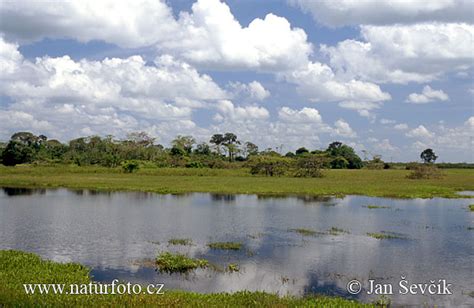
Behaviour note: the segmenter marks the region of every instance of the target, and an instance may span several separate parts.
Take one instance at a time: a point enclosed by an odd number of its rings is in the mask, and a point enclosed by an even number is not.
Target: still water
[[[253,195],[224,195],[204,194],[166,195],[138,192],[102,192],[65,190],[36,190],[4,188],[0,193],[0,249],[15,249],[34,252],[45,258],[63,262],[74,261],[91,267],[94,280],[108,283],[114,279],[142,283],[164,283],[166,289],[181,289],[206,292],[249,290],[264,290],[272,293],[301,295],[315,293],[353,298],[368,302],[379,297],[367,294],[370,278],[377,283],[392,284],[394,295],[389,295],[394,305],[417,304],[452,306],[474,306],[474,213],[467,209],[474,199],[411,199],[407,200],[354,196],[341,198],[301,197],[265,197]],[[223,267],[230,263],[238,263],[241,272],[232,273],[201,269],[186,275],[158,273],[148,261],[154,259],[160,251],[182,252],[192,257],[203,258]],[[428,283],[433,280],[444,279],[451,284],[452,295],[400,295],[398,285],[402,275],[411,283]],[[209,249],[207,244],[215,241],[236,241],[245,244],[241,251],[222,251]],[[305,236],[291,229],[304,228],[325,232],[333,227],[344,229],[347,233]],[[352,279],[360,280],[364,288],[357,296],[349,294],[345,286]],[[190,238],[194,244],[188,246],[175,246],[167,244],[170,238]],[[393,239],[375,239],[366,234],[383,232],[402,237]],[[368,205],[378,205],[386,208],[369,208]]]

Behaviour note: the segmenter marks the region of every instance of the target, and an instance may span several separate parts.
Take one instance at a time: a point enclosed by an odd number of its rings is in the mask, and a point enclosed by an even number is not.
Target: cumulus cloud
[[[147,65],[140,56],[133,56],[123,59],[105,59],[101,61],[91,61],[87,60],[75,61],[67,56],[55,58],[46,57],[38,58],[34,62],[24,59],[18,51],[18,46],[0,39],[1,48],[0,63],[7,63],[8,70],[3,70],[0,74],[0,94],[10,99],[12,103],[2,106],[2,113],[11,115],[1,124],[3,131],[19,129],[17,123],[23,119],[35,124],[30,127],[36,130],[41,128],[51,135],[64,134],[64,138],[80,135],[80,130],[88,126],[87,132],[102,133],[107,132],[121,135],[128,130],[150,127],[160,121],[190,121],[193,108],[203,108],[209,102],[226,98],[228,94],[217,85],[209,76],[199,73],[191,66],[170,56],[162,56],[157,58],[152,65]]]
[[[346,78],[353,78],[380,83],[390,83],[427,82],[435,79],[448,72],[455,71],[463,71],[471,67],[474,59],[471,43],[474,37],[474,25],[458,23],[448,24],[433,23],[427,24],[380,26],[361,26],[361,35],[364,41],[348,40],[340,42],[335,46],[322,45],[320,51],[328,57],[331,65],[339,76]]]
[[[305,107],[300,110],[295,110],[288,107],[282,107],[278,112],[278,118],[285,122],[296,123],[322,123],[322,119],[320,114],[317,109]]]
[[[434,133],[430,132],[427,128],[422,125],[419,125],[417,128],[413,129],[406,133],[406,136],[412,138],[420,138],[425,139],[434,137]]]
[[[334,132],[335,135],[349,138],[353,138],[357,137],[357,135],[346,121],[342,119],[338,119],[334,124],[335,125]]]
[[[401,123],[394,125],[394,129],[399,130],[406,130],[408,129],[408,125],[405,123]]]
[[[267,109],[263,107],[254,105],[248,106],[235,106],[231,101],[227,100],[222,100],[217,103],[216,107],[219,112],[214,118],[218,121],[224,121],[222,120],[244,122],[250,120],[261,120],[269,118],[269,113]]]
[[[247,84],[236,82],[230,82],[228,87],[234,98],[245,101],[262,101],[270,96],[270,92],[262,86],[264,85],[257,81],[253,81]]]
[[[423,88],[422,93],[418,94],[419,93],[412,93],[408,96],[407,101],[407,102],[417,104],[423,104],[435,101],[445,101],[450,100],[448,96],[444,91],[440,90],[435,90],[430,87],[428,85]]]
[[[305,0],[289,0],[290,3],[301,8],[305,12],[311,13],[315,20],[325,25],[333,27],[364,24],[387,24],[414,23],[434,21],[443,22],[474,22],[474,17],[472,13],[474,10],[474,3],[469,0],[449,0],[427,1],[401,1],[379,0],[366,0],[362,1],[342,0],[338,1],[328,0],[309,1]]]

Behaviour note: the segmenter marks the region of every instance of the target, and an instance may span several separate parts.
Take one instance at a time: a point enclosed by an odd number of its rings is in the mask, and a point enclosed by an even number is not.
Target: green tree
[[[333,159],[338,157],[342,157],[346,160],[348,164],[347,167],[350,169],[358,169],[362,168],[363,164],[361,159],[360,158],[355,152],[353,148],[349,146],[336,141],[336,142],[331,143],[328,147],[326,151]],[[331,165],[333,165],[332,162]]]
[[[188,154],[190,154],[194,145],[196,142],[196,140],[191,136],[184,136],[178,135],[172,142],[173,147],[182,149]]]
[[[301,155],[307,153],[309,153],[308,149],[305,148],[305,147],[302,147],[298,148],[295,152],[296,155]]]
[[[425,163],[429,164],[430,163],[434,163],[438,157],[439,156],[436,156],[434,151],[432,149],[428,148],[429,149],[425,149],[422,153],[421,151],[420,157],[424,162]]]
[[[223,135],[221,134],[215,134],[211,137],[210,142],[210,143],[215,145],[216,149],[217,152],[220,157],[221,154],[221,146],[224,142],[225,140]]]

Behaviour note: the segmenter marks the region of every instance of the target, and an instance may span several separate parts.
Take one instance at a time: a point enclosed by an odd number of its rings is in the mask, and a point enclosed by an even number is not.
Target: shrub
[[[192,161],[190,162],[185,164],[185,167],[188,168],[202,168],[204,167],[203,163],[202,163],[198,161]]]
[[[412,179],[433,179],[440,178],[442,175],[438,168],[434,165],[430,164],[420,164],[418,165],[411,170],[413,170],[408,176],[407,174],[407,178]]]
[[[296,162],[296,166],[295,177],[323,177],[322,169],[327,161],[326,157],[318,155],[307,155],[298,158]]]
[[[139,167],[140,167],[138,162],[133,160],[128,160],[130,161],[125,161],[121,163],[122,168],[125,173],[132,173],[138,171]]]
[[[267,155],[263,156],[256,156],[251,158],[249,162],[248,166],[250,166],[250,170],[251,174],[262,174],[268,176],[280,176],[285,174],[289,170],[290,164],[290,159],[284,157],[276,156],[272,156]]]

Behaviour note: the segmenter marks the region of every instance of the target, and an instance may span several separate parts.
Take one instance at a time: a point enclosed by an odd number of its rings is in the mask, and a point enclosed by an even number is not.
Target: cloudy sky
[[[262,1],[240,0],[178,0],[170,1],[146,0],[124,1],[115,0],[45,1],[0,0],[0,140],[7,140],[14,131],[29,131],[65,141],[79,136],[111,134],[120,138],[133,131],[147,131],[165,146],[178,134],[195,136],[199,141],[207,141],[213,133],[235,132],[242,141],[252,141],[262,148],[279,147],[284,152],[304,146],[310,149],[325,148],[330,141],[338,140],[374,154],[381,154],[386,161],[410,161],[418,159],[421,150],[431,146],[439,156],[439,161],[473,161],[474,109],[474,0],[393,1],[375,0]]]

